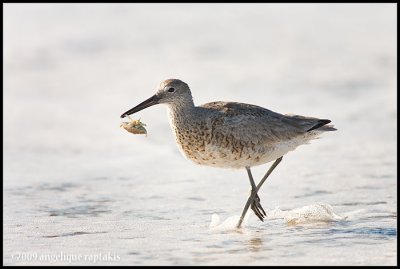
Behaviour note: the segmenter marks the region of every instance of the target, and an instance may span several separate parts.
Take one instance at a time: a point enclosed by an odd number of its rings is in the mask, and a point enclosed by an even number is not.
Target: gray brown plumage
[[[218,167],[237,168],[251,167],[272,161],[301,145],[318,136],[322,132],[336,130],[331,126],[325,126],[331,121],[296,115],[283,115],[255,105],[233,102],[213,102],[198,106],[194,106],[190,90],[186,83],[179,80],[167,80],[162,83],[160,89],[157,93],[162,100],[167,95],[165,103],[169,106],[170,125],[175,135],[177,143],[184,156],[198,164]],[[164,89],[175,88],[175,93],[170,93]],[[174,95],[180,98],[169,97]]]

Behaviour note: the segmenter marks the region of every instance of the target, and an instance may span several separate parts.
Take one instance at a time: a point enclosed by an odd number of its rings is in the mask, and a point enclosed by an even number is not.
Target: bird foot
[[[265,212],[260,203],[260,199],[258,195],[257,193],[253,200],[251,204],[251,208],[257,217],[262,221],[267,216]]]

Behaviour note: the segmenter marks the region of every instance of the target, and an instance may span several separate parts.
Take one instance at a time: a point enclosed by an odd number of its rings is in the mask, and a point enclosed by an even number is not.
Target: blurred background
[[[104,260],[102,264],[236,264],[324,264],[329,265],[396,264],[397,242],[396,158],[397,110],[396,106],[397,64],[396,5],[392,4],[4,4],[3,21],[4,135],[3,140],[4,264],[69,264],[68,259],[47,261],[38,259],[43,255],[63,252],[71,255],[113,252],[120,260]],[[272,217],[274,209],[291,210],[320,202],[330,205],[345,220],[322,225],[290,226],[279,216],[260,223],[251,212],[248,226],[243,234],[211,231],[208,226],[214,212],[224,219],[240,213],[248,196],[249,186],[246,171],[201,167],[187,161],[180,155],[168,123],[166,107],[156,105],[137,114],[147,126],[148,136],[135,136],[120,128],[121,114],[154,94],[160,82],[168,78],[177,78],[189,83],[197,105],[213,101],[236,101],[258,105],[280,113],[290,113],[331,119],[338,131],[290,152],[260,191],[261,201]],[[269,168],[265,165],[253,169],[254,176],[259,179]],[[17,253],[36,253],[36,257],[24,258]],[[80,258],[74,264],[94,264]]]

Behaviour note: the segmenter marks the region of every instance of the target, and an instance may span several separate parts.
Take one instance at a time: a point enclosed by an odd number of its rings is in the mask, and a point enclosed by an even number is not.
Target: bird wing
[[[213,102],[202,105],[201,107],[215,111],[211,120],[212,129],[214,133],[218,133],[224,136],[232,136],[239,141],[250,142],[257,144],[260,143],[272,144],[281,141],[289,140],[290,139],[305,132],[306,128],[295,119],[291,119],[292,116],[283,115],[258,106],[248,104],[232,102]]]

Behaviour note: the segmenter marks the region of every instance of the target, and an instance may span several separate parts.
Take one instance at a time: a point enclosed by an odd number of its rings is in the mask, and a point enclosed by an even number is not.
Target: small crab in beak
[[[143,123],[139,120],[134,120],[127,116],[131,121],[132,122],[122,122],[120,126],[121,127],[122,127],[129,132],[135,134],[146,134],[147,137],[147,130],[143,127],[147,125]]]

